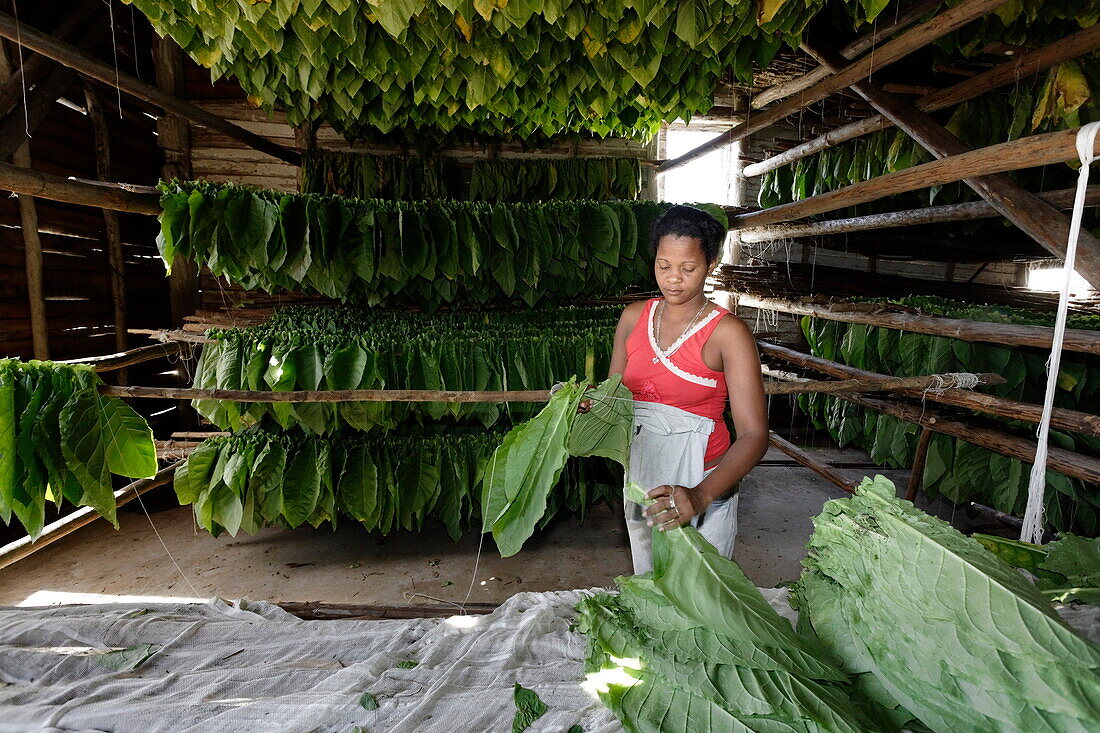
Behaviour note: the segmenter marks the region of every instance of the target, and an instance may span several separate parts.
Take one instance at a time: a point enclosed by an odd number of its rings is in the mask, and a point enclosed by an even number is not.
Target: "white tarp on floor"
[[[150,733],[156,731],[339,731],[347,733],[357,725],[368,731],[432,732],[511,730],[514,682],[535,690],[549,709],[529,730],[562,732],[579,723],[588,733],[622,730],[619,724],[594,696],[583,689],[584,637],[568,630],[582,591],[547,593],[519,593],[489,616],[386,621],[303,621],[268,603],[208,604],[111,605],[0,609],[0,731],[101,731]],[[97,664],[88,652],[152,643],[164,648],[133,672],[115,673]],[[362,692],[372,692],[380,707],[370,712],[357,705]],[[418,662],[415,668],[397,667],[406,659]]]

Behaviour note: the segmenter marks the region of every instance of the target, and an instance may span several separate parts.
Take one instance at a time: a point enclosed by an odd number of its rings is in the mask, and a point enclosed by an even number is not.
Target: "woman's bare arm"
[[[645,302],[637,302],[626,306],[621,315],[616,329],[612,354],[609,367],[609,376],[617,374],[622,375],[625,369],[627,361],[626,344],[629,337],[636,325],[645,306]]]

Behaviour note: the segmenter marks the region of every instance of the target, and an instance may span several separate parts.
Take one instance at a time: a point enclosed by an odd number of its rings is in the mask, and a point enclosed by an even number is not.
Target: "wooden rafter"
[[[159,194],[152,187],[117,185],[102,185],[95,182],[75,180],[5,163],[0,163],[0,189],[44,199],[74,204],[156,216],[160,214]]]
[[[113,66],[100,62],[72,46],[25,25],[18,25],[13,17],[5,13],[0,13],[0,36],[45,56],[83,75],[122,91],[137,98],[185,118],[194,124],[218,131],[255,149],[294,165],[301,165],[301,155],[297,152],[259,136],[195,105],[180,99],[134,77],[117,71]]]
[[[875,27],[869,32],[862,35],[843,48],[840,53],[849,58],[855,57],[915,23],[942,5],[945,0],[923,0],[897,13],[897,18],[881,28]],[[752,109],[764,109],[767,105],[794,95],[829,76],[830,71],[822,66],[787,81],[769,87],[753,97],[750,103]],[[892,14],[887,9],[879,17],[886,18]]]
[[[1026,190],[1005,173],[962,177],[962,180],[1000,213],[1056,257],[1065,259],[1070,231],[1070,220],[1054,207]],[[875,107],[882,114],[939,159],[971,153],[973,149],[937,122],[927,112],[922,112],[901,96],[884,91],[878,82],[870,79],[853,83],[851,88]],[[1094,286],[1100,287],[1100,240],[1086,230],[1081,230],[1078,242],[1077,270]],[[847,62],[839,53],[807,42],[802,46],[826,68],[839,69]]]
[[[1100,22],[1050,45],[1015,58],[955,85],[926,95],[915,102],[917,109],[927,112],[937,111],[976,97],[989,90],[1017,82],[1065,61],[1076,58],[1100,48]],[[752,178],[850,140],[890,127],[893,123],[882,115],[874,115],[830,131],[818,137],[757,163],[750,164],[743,169],[743,175]]]
[[[959,204],[943,205],[841,219],[794,224],[783,224],[750,229],[736,230],[738,238],[742,243],[755,243],[781,239],[823,236],[899,227],[977,220],[1001,216],[998,210],[984,200]],[[1073,205],[1075,189],[1063,189],[1039,194],[1038,198],[1055,207],[1065,209]],[[1086,193],[1086,206],[1100,206],[1100,184],[1088,186]]]
[[[693,160],[765,128],[836,92],[841,90],[972,21],[1001,5],[1008,0],[964,0],[962,2],[877,48],[872,52],[808,88],[801,94],[764,111],[710,141],[674,159],[665,161],[656,170],[661,173],[677,168]]]

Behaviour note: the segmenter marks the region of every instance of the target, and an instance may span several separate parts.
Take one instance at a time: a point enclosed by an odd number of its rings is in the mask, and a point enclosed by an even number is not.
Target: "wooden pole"
[[[934,375],[911,377],[892,377],[885,375],[874,375],[869,377],[834,381],[816,381],[812,380],[780,383],[770,382],[764,384],[765,394],[807,394],[811,393],[832,394],[847,392],[865,392],[933,389],[951,379],[949,375]],[[989,373],[975,374],[980,384],[987,385],[1002,384],[1006,381],[1000,375]]]
[[[983,426],[971,421],[953,418],[922,405],[912,405],[892,400],[849,394],[839,394],[838,398],[947,435],[955,437],[997,453],[1029,463],[1033,462],[1036,449],[1036,441],[1016,436],[1003,431]],[[1089,482],[1100,482],[1100,459],[1050,446],[1047,465],[1050,470]]]
[[[849,58],[853,58],[874,47],[885,39],[910,26],[943,4],[943,0],[923,0],[899,12],[895,20],[880,28],[874,27],[871,31],[860,36],[842,49],[840,53]],[[769,87],[753,97],[750,103],[751,108],[757,110],[762,109],[773,102],[792,96],[829,76],[830,70],[823,67],[819,67],[802,75]],[[887,9],[878,17],[885,18],[892,14]]]
[[[1027,191],[1005,173],[965,177],[961,179],[1005,217],[1056,257],[1065,260],[1070,232],[1070,220],[1052,206]],[[942,159],[974,152],[969,146],[925,113],[919,110],[902,97],[885,91],[876,80],[864,80],[853,84],[851,88],[936,157]],[[1086,229],[1081,229],[1075,269],[1096,287],[1100,287],[1100,241]],[[828,68],[840,69],[847,61],[836,52],[804,41],[803,48]]]
[[[68,360],[56,362],[62,364],[89,364],[93,366],[96,372],[107,372],[121,369],[136,364],[181,353],[185,349],[180,342],[166,342],[139,347],[115,354]]]
[[[42,533],[33,542],[28,536],[12,542],[0,549],[0,569],[7,567],[94,521],[101,516],[91,507],[82,507],[75,512],[44,527]],[[154,477],[136,481],[119,490],[114,492],[116,507],[120,507],[147,492],[172,480],[176,469],[182,465],[184,461],[179,461],[159,471]]]
[[[32,196],[20,195],[18,199],[21,232],[24,244],[24,259],[28,305],[31,325],[33,354],[36,359],[49,360],[49,334],[43,283],[43,258],[36,204]],[[23,137],[23,142],[13,148],[10,154],[14,164],[30,170],[32,162],[28,144]],[[0,43],[0,73],[6,83],[18,78],[18,74],[12,76],[12,67],[5,50]]]
[[[808,88],[801,94],[760,113],[712,140],[676,158],[664,162],[656,171],[663,173],[681,166],[699,157],[763,129],[836,92],[841,90],[972,21],[1001,5],[1008,0],[964,0],[957,5],[875,49],[872,53],[848,65],[843,69]]]
[[[785,222],[877,200],[901,193],[973,177],[1034,167],[1077,159],[1076,136],[1078,128],[1027,137],[952,156],[884,175],[830,192],[758,211],[732,216],[731,228],[747,228]]]
[[[941,391],[902,391],[904,395],[982,412],[996,416],[1038,424],[1043,410],[1040,406],[967,390],[954,389]],[[763,354],[840,378],[856,378],[865,379],[880,375],[872,372],[841,364],[763,341],[758,341],[758,346]],[[1052,416],[1052,426],[1059,429],[1100,437],[1100,415],[1062,408],[1054,408]]]
[[[133,191],[121,186],[102,186],[91,183],[71,180],[63,177],[44,173],[23,167],[0,162],[0,189],[44,199],[113,210],[158,216],[161,212],[158,194]]]
[[[799,463],[825,478],[840,488],[850,493],[854,493],[856,482],[849,481],[842,476],[834,469],[816,460],[803,450],[778,435],[773,431],[769,431],[769,444],[773,446]]]
[[[999,212],[985,200],[959,204],[945,205],[834,220],[793,224],[774,225],[750,229],[735,230],[740,241],[744,243],[754,243],[804,237],[824,236],[863,231],[928,224],[976,220],[1000,216]],[[1038,194],[1038,198],[1057,208],[1068,208],[1072,206],[1075,193],[1075,189],[1062,189]],[[1086,190],[1086,206],[1100,206],[1100,185],[1091,185]]]
[[[185,118],[193,123],[222,133],[255,149],[294,165],[301,165],[301,154],[248,131],[192,104],[165,93],[155,87],[129,75],[117,71],[115,67],[101,62],[87,55],[71,45],[53,38],[24,24],[17,24],[13,16],[0,12],[0,36],[45,56],[86,76]]]
[[[446,391],[424,390],[327,390],[305,391],[255,391],[210,389],[145,387],[100,385],[99,392],[104,395],[128,398],[207,399],[243,402],[284,403],[370,402],[547,402],[551,396],[548,390],[514,391]]]
[[[116,349],[121,352],[128,348],[124,252],[117,211],[103,209],[106,239],[106,247],[113,311]],[[85,83],[84,87],[88,116],[93,128],[95,142],[97,173],[102,181],[113,181],[111,165],[110,132],[103,109],[101,96],[91,83]],[[118,379],[120,384],[126,384],[125,370],[119,372]]]
[[[1015,58],[955,85],[929,94],[916,101],[915,106],[922,111],[929,112],[940,110],[978,96],[987,91],[1031,76],[1062,62],[1076,58],[1100,48],[1100,23],[1047,46]],[[874,115],[841,127],[765,160],[745,167],[743,172],[746,177],[755,177],[846,141],[890,127],[892,123],[884,115]]]
[[[932,433],[928,427],[922,429],[919,439],[909,477],[906,494],[906,500],[914,502],[923,482],[923,474]]]

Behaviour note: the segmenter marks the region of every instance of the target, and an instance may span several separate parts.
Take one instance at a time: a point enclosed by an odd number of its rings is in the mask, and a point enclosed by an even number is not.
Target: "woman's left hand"
[[[655,526],[661,531],[665,531],[686,525],[690,520],[704,509],[699,497],[693,489],[680,485],[661,485],[647,493],[647,497],[657,501],[645,510],[648,526]]]

